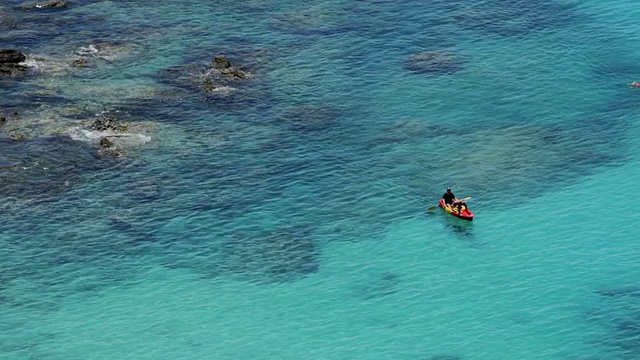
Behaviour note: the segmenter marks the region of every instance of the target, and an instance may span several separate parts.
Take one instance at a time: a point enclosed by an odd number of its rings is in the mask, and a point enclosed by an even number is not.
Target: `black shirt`
[[[452,204],[454,199],[455,199],[455,195],[451,192],[445,192],[442,197],[442,199],[444,199],[445,204]]]

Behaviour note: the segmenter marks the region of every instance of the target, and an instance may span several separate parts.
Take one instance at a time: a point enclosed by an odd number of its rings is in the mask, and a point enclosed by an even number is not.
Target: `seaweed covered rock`
[[[232,66],[230,61],[226,56],[222,55],[217,55],[212,62],[211,65],[213,69],[217,69],[222,75],[231,80],[238,80],[247,78],[247,73],[244,71]]]
[[[121,158],[125,156],[125,151],[120,148],[112,141],[108,137],[104,137],[99,139],[99,154],[105,156],[117,158]]]
[[[226,69],[231,68],[231,62],[223,55],[218,55],[214,57],[214,59],[211,65],[215,68],[222,69]]]
[[[405,65],[408,70],[418,73],[424,73],[445,74],[457,72],[463,68],[464,63],[463,59],[454,52],[450,50],[434,50],[432,51],[427,51],[414,54],[409,57]]]
[[[125,132],[127,131],[127,125],[120,122],[114,116],[110,115],[104,115],[97,118],[90,124],[89,128],[92,130],[102,131]]]

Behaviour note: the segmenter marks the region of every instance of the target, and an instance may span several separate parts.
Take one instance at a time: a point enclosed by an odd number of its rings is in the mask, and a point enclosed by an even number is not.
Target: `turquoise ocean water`
[[[24,9],[22,1],[0,1],[0,48],[16,49],[27,55],[28,74],[22,78],[0,78],[0,112],[7,119],[0,127],[0,358],[5,359],[576,359],[640,359],[640,211],[636,206],[640,168],[640,91],[627,84],[640,78],[640,9],[635,1],[502,0],[350,1],[113,1],[77,0],[60,9]],[[151,141],[127,148],[122,158],[103,154],[96,143],[70,136],[73,125],[107,114],[147,134]],[[430,210],[448,185],[459,197],[469,196],[476,218],[471,224]],[[217,54],[249,74],[247,79],[227,80],[209,65]],[[432,50],[446,55],[437,64],[416,69],[411,59]],[[203,92],[212,83],[229,87]],[[27,139],[10,140],[18,132]]]

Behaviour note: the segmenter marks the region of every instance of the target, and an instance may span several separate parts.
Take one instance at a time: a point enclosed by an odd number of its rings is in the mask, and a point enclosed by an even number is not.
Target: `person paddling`
[[[467,206],[466,205],[466,203],[462,200],[458,199],[452,192],[451,188],[447,188],[446,192],[442,195],[442,199],[444,200],[445,205],[449,205],[453,208],[456,205],[458,209],[458,213],[460,213],[463,205]]]
[[[640,87],[640,82],[636,81],[632,81],[634,82],[629,83],[629,85],[636,87]]]

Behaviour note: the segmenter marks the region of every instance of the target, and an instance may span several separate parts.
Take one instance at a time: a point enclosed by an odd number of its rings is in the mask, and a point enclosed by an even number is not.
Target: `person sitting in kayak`
[[[463,205],[466,205],[464,201],[463,200],[459,200],[452,192],[451,188],[447,188],[446,192],[442,195],[442,199],[444,200],[445,205],[450,205],[452,209],[456,205],[458,209],[458,213],[460,213]]]

